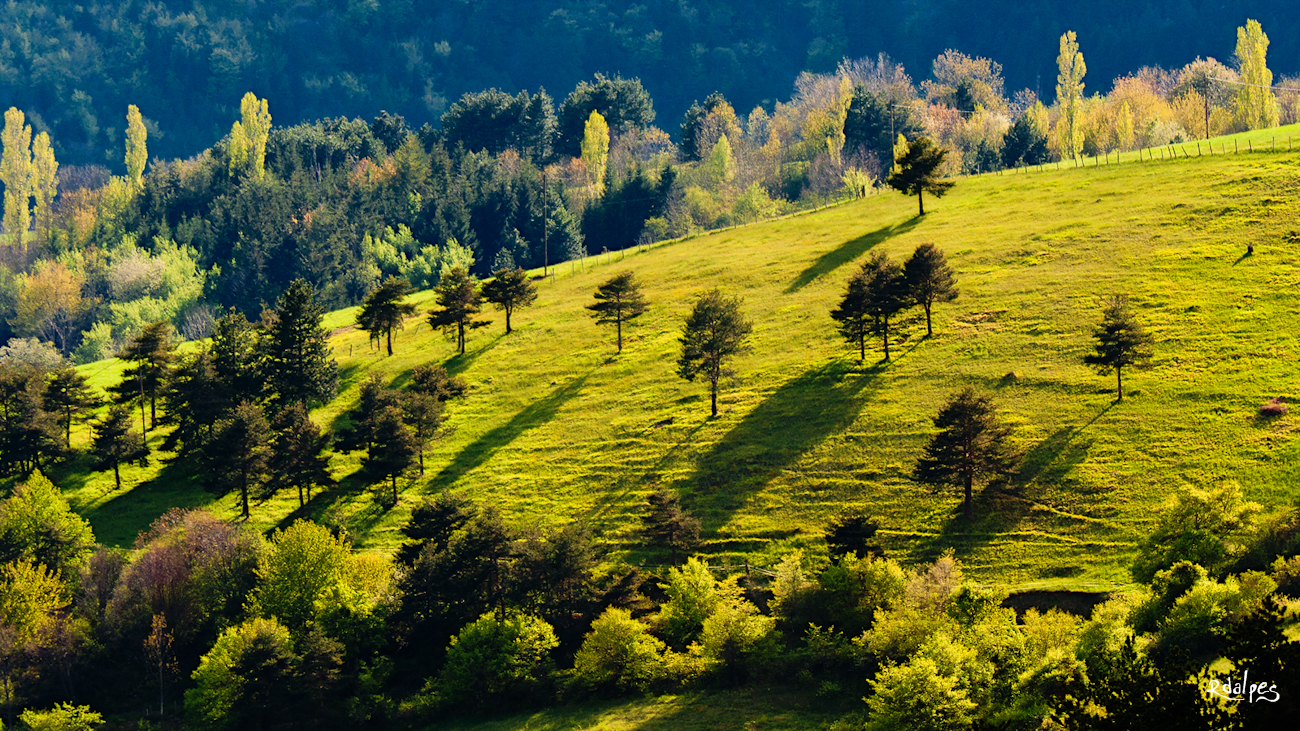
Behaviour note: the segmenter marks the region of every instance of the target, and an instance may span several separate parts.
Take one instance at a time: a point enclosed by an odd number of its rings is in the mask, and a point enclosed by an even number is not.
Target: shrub
[[[1233,482],[1210,491],[1188,490],[1180,493],[1167,508],[1154,531],[1139,545],[1139,553],[1132,566],[1132,575],[1138,582],[1147,583],[1160,571],[1174,565],[1177,561],[1186,560],[1203,566],[1212,575],[1218,575],[1244,551],[1243,542],[1252,525],[1260,506],[1245,501],[1240,487]]]
[[[441,701],[448,704],[479,708],[486,707],[490,702],[503,700],[510,694],[528,694],[542,677],[542,664],[549,652],[559,644],[551,625],[539,618],[510,611],[502,619],[493,613],[487,613],[462,629],[449,645],[445,664],[437,684]]]
[[[723,602],[724,596],[717,582],[713,577],[707,565],[695,558],[690,558],[682,568],[669,569],[668,583],[661,586],[668,595],[668,601],[663,604],[658,619],[666,637],[680,649],[698,637],[705,621]]]
[[[46,711],[24,710],[18,718],[30,731],[90,731],[104,722],[100,713],[91,711],[88,706],[75,706],[68,703],[61,703]]]
[[[972,727],[973,721],[972,712],[976,707],[954,677],[941,674],[934,661],[926,657],[918,657],[906,664],[885,667],[871,682],[873,693],[866,701],[871,714],[867,727],[868,731],[947,731]]]
[[[619,608],[608,608],[593,624],[575,658],[574,669],[579,684],[595,689],[612,689],[620,691],[643,688],[663,675],[665,643],[648,633],[650,629],[643,623],[633,618],[628,610]]]
[[[743,679],[749,675],[752,669],[752,659],[770,656],[776,649],[767,641],[772,638],[775,620],[760,614],[754,605],[744,600],[734,599],[723,603],[704,621],[697,651],[711,667],[737,680]]]
[[[1278,557],[1271,566],[1271,577],[1277,585],[1279,593],[1294,598],[1300,598],[1300,555],[1288,558]]]

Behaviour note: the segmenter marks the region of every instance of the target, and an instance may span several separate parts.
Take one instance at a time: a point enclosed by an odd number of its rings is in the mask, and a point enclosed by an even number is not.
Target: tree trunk
[[[298,492],[300,503],[300,507],[305,506],[303,487],[300,483],[298,486]]]
[[[387,343],[387,356],[393,356],[392,337],[392,328],[391,326],[386,329]]]
[[[888,361],[890,360],[889,347],[888,320],[887,318],[884,319],[883,336],[884,360]]]
[[[419,452],[419,473],[422,478],[424,475],[424,446],[422,443]]]
[[[149,400],[150,406],[150,428],[156,428],[156,395],[151,395]]]
[[[460,356],[465,354],[465,344],[464,323],[463,319],[457,323],[458,329],[458,348]]]
[[[113,466],[116,485],[116,489],[120,491],[122,486],[120,474],[120,463],[115,460]]]
[[[932,303],[926,302],[924,307],[926,315],[927,325],[927,338],[932,337],[932,332],[931,315]]]
[[[66,445],[69,450],[71,449],[71,438],[70,440],[72,418],[71,411],[71,406],[68,406],[66,410]]]
[[[241,503],[242,517],[246,519],[250,518],[250,513],[248,495],[248,486],[246,478],[241,485]]]
[[[398,502],[398,495],[396,474],[391,476],[391,481],[393,493],[393,506],[396,506]]]
[[[1123,399],[1122,374],[1122,366],[1116,366],[1117,380],[1117,402],[1122,401]]]
[[[919,216],[924,216],[923,195],[923,190],[918,190],[918,204]]]
[[[507,307],[505,310],[506,324],[506,333],[508,334],[512,332],[511,321],[511,308]]]
[[[972,519],[973,515],[972,484],[974,476],[968,471],[965,475],[965,497],[964,508],[965,516],[968,520]]]
[[[621,353],[623,344],[621,333],[621,327],[622,321],[620,316],[616,321],[617,339],[617,343],[618,353],[622,354]]]
[[[859,335],[860,353],[860,363],[865,362],[865,332],[860,331]]]
[[[712,378],[711,381],[711,415],[715,417],[718,415],[717,400],[718,386],[718,382],[716,378]]]

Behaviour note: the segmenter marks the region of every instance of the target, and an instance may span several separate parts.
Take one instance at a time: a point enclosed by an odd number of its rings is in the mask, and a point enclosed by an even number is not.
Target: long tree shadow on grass
[[[808,370],[785,383],[748,414],[705,454],[698,459],[693,489],[687,500],[688,506],[701,519],[703,531],[712,533],[725,524],[733,513],[743,507],[748,497],[760,490],[776,476],[829,436],[844,430],[855,421],[878,380],[883,364],[865,367],[838,360]]]
[[[490,430],[460,451],[451,462],[432,478],[430,485],[436,489],[450,486],[467,473],[480,466],[500,450],[528,431],[550,421],[564,404],[578,396],[590,374],[585,374],[571,380],[530,404],[505,423]]]
[[[922,549],[915,558],[925,560],[936,558],[944,549],[953,548],[960,554],[988,545],[999,536],[1016,530],[1036,504],[1036,499],[1047,488],[1060,486],[1066,482],[1070,473],[1087,459],[1094,440],[1081,436],[1084,430],[1104,414],[1108,406],[1083,425],[1061,427],[1024,453],[1018,471],[1007,479],[989,484],[975,494],[973,504],[974,517],[967,519],[962,508],[961,487],[943,488],[942,495],[951,495],[953,506],[952,512],[933,541]]]
[[[877,230],[846,242],[821,256],[795,278],[787,288],[785,293],[789,294],[798,291],[817,279],[852,261],[882,242],[911,230],[920,222],[920,218],[912,218],[900,224],[887,225]]]

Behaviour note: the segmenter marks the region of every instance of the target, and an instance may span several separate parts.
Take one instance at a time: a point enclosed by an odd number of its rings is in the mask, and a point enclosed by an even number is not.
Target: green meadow
[[[636,531],[647,493],[658,485],[675,489],[703,524],[704,551],[716,561],[769,565],[793,548],[817,549],[826,523],[843,510],[878,515],[884,550],[906,560],[925,560],[952,546],[974,578],[1012,588],[1113,589],[1128,582],[1127,561],[1168,497],[1181,488],[1237,481],[1251,499],[1274,506],[1298,497],[1296,415],[1264,421],[1256,409],[1269,398],[1296,395],[1300,266],[1300,151],[1254,152],[1124,162],[965,178],[941,201],[927,196],[925,218],[915,218],[916,200],[889,192],[805,214],[556,266],[533,307],[514,315],[515,332],[505,336],[503,315],[470,335],[466,355],[416,316],[397,334],[392,358],[372,349],[348,309],[327,316],[342,383],[337,400],[313,412],[318,424],[339,427],[367,377],[402,386],[416,365],[437,362],[471,383],[467,398],[449,404],[446,431],[427,450],[425,475],[407,480],[400,505],[385,512],[356,473],[360,454],[333,456],[337,487],[315,494],[303,509],[288,492],[254,504],[252,524],[269,531],[303,517],[345,527],[360,550],[392,550],[413,503],[449,488],[498,507],[517,525],[590,524],[614,559],[658,564],[665,557],[638,547]],[[941,246],[958,274],[960,297],[935,308],[935,337],[926,340],[919,307],[899,321],[888,364],[870,348],[865,364],[838,336],[828,315],[856,266],[876,249],[900,260],[927,240]],[[932,491],[907,477],[931,430],[931,418],[950,394],[969,385],[994,398],[1025,459],[1012,483],[978,491],[974,521],[962,519],[958,490]],[[171,506],[206,506],[234,520],[235,496],[205,493],[196,469],[157,451],[150,466],[125,468],[123,491],[81,456],[50,473],[105,544],[130,546],[138,532]],[[735,377],[723,387],[718,418],[710,418],[705,384],[684,382],[674,374],[681,322],[696,294],[714,287],[741,296],[754,326],[750,352],[734,360]],[[1102,294],[1127,293],[1158,343],[1151,367],[1125,375],[1125,401],[1114,403],[1114,376],[1099,376],[1083,365]],[[624,268],[636,272],[653,309],[625,330],[625,351],[616,356],[612,328],[597,327],[584,309],[597,285]],[[82,367],[98,387],[114,384],[122,365],[111,360]],[[433,295],[424,291],[411,298],[427,311]],[[90,434],[81,426],[73,440],[85,446]]]

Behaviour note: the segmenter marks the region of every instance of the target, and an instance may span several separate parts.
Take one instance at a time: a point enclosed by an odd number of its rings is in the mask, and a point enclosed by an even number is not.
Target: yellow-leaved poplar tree
[[[1121,103],[1116,115],[1115,127],[1118,146],[1119,150],[1129,150],[1133,148],[1135,134],[1133,116],[1129,103],[1126,99]]]
[[[47,241],[52,230],[53,216],[52,202],[57,193],[58,181],[57,177],[58,163],[55,158],[48,134],[42,131],[35,138],[32,144],[32,166],[31,181],[32,193],[35,200],[34,219],[36,232],[41,241]]]
[[[1266,59],[1269,40],[1258,21],[1248,20],[1245,27],[1238,27],[1236,53],[1239,64],[1241,85],[1237,98],[1237,114],[1238,124],[1246,129],[1257,129],[1275,127],[1279,122],[1279,113],[1277,101],[1272,89],[1273,73],[1267,68]]]
[[[143,122],[142,116],[137,106],[133,104],[128,106],[125,152],[125,161],[128,173],[128,178],[137,191],[143,187],[143,175],[147,161],[147,130]]]
[[[1056,95],[1060,114],[1057,125],[1058,144],[1062,157],[1072,159],[1079,157],[1084,141],[1083,108],[1083,79],[1086,73],[1086,66],[1074,31],[1067,31],[1060,39],[1060,49],[1057,61],[1059,70],[1056,89]]]
[[[3,143],[3,152],[0,158],[0,180],[5,186],[3,201],[3,228],[10,238],[10,245],[24,253],[26,249],[24,236],[30,227],[31,216],[30,205],[32,165],[31,150],[32,128],[25,123],[25,114],[13,106],[4,113],[4,126],[0,138]]]
[[[247,92],[241,101],[241,120],[234,123],[231,130],[229,151],[230,171],[233,176],[245,171],[260,180],[265,174],[265,152],[271,126],[271,119],[267,100],[263,99],[259,100],[253,92]]]
[[[581,158],[586,165],[589,187],[594,197],[603,194],[605,176],[609,153],[610,137],[608,125],[604,117],[594,109],[586,122],[581,149]]]

